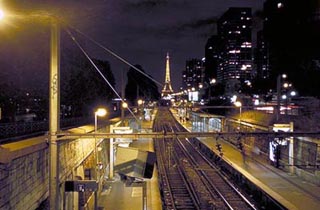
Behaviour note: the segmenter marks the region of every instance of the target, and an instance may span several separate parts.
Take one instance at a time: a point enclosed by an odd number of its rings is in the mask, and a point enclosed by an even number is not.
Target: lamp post
[[[58,21],[54,18],[51,18],[51,30],[50,53],[50,65],[49,88],[49,145],[49,187],[50,209],[52,210],[59,209],[60,202],[60,198],[59,193],[60,192],[59,185],[59,165],[58,153],[57,134],[60,129],[59,127],[60,117],[59,119],[60,107],[60,29]]]
[[[137,103],[138,105],[138,110],[137,108],[138,114],[138,130],[141,130],[142,126],[142,122],[143,116],[142,117],[143,113],[143,106],[142,108],[143,101],[142,99],[138,99]]]
[[[60,129],[59,127],[60,117],[59,119],[60,107],[60,28],[58,19],[52,16],[48,15],[44,15],[43,18],[49,19],[51,24],[50,43],[50,61],[49,84],[49,143],[49,198],[50,210],[60,209],[60,205],[59,168],[57,134]],[[5,13],[0,8],[0,19],[5,19]]]
[[[280,112],[281,104],[280,106],[281,92],[281,78],[285,79],[286,77],[287,79],[287,75],[285,74],[281,74],[277,76],[277,100],[276,115],[276,120],[278,121],[280,116]]]
[[[128,109],[128,104],[127,103],[123,101],[121,105],[121,123],[124,127],[124,111],[127,107]]]
[[[101,117],[105,116],[107,113],[106,109],[102,108],[98,108],[96,112],[95,113],[95,131],[96,133],[98,128],[97,127],[97,122],[98,116]]]
[[[239,121],[239,131],[241,131],[241,125],[242,111],[242,103],[239,101],[237,101],[234,103],[236,107],[239,107],[239,114],[240,112]]]
[[[49,200],[50,210],[60,209],[60,203],[59,170],[58,148],[57,135],[60,129],[60,124],[59,126],[60,119],[59,115],[60,111],[60,27],[59,20],[53,16],[49,15],[44,15],[31,15],[31,17],[35,16],[50,20],[51,31],[50,34],[50,59],[49,82],[49,130],[48,134],[49,142]],[[0,19],[5,18],[5,14],[1,9],[0,14]]]
[[[95,113],[95,133],[97,133],[98,128],[97,123],[98,117],[102,117],[106,115],[107,113],[106,109],[102,108],[98,108],[96,112]],[[95,136],[94,147],[95,156],[96,161],[95,170],[95,174],[97,183],[99,184],[99,177],[97,168],[98,166],[98,156],[97,143],[96,138]],[[98,202],[98,195],[96,190],[94,193],[94,209],[97,210]]]

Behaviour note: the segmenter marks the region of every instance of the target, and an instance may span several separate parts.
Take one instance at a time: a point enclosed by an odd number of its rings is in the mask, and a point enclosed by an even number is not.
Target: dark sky
[[[215,20],[230,7],[252,7],[254,11],[261,10],[264,0],[62,0],[24,0],[16,1],[12,0],[0,1],[4,6],[12,10],[24,13],[32,11],[48,11],[59,15],[69,24],[77,28],[103,45],[109,48],[133,64],[141,64],[144,70],[160,82],[164,82],[166,52],[170,52],[171,62],[171,78],[175,91],[181,84],[181,73],[185,66],[185,60],[192,58],[202,58],[204,54],[204,47],[207,39],[216,32]],[[44,24],[34,20],[30,23],[10,20],[4,24],[0,24],[0,72],[13,78],[17,84],[23,85],[30,84],[41,84],[42,79],[47,78],[48,68],[44,61],[49,59],[47,50],[49,43],[48,29],[44,29]],[[91,56],[110,61],[112,70],[116,77],[118,86],[121,82],[119,71],[130,68],[121,63],[99,48],[86,42],[86,47]]]

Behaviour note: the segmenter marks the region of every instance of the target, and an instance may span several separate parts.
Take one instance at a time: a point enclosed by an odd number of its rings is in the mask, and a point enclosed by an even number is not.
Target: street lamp
[[[4,19],[5,15],[4,11],[1,9],[0,10],[0,20]]]
[[[96,112],[95,113],[95,132],[97,132],[97,120],[98,116],[101,117],[105,116],[107,113],[106,109],[102,108],[98,108]]]
[[[239,107],[240,116],[239,117],[239,131],[241,131],[241,125],[242,111],[242,103],[239,101],[237,101],[234,103],[236,107]]]
[[[141,116],[143,112],[143,106],[142,108],[143,102],[142,98],[141,100],[140,98],[137,102],[138,106],[138,111],[137,109],[138,112],[139,118],[141,121]]]
[[[121,125],[124,125],[124,109],[127,109],[128,107],[128,106],[127,102],[123,101],[122,100],[121,109]]]
[[[288,78],[287,77],[287,75],[285,74],[281,74],[277,76],[277,104],[276,115],[276,119],[279,120],[280,113],[280,109],[281,103],[280,105],[281,91],[281,78],[284,79]],[[286,86],[288,85],[284,85],[284,87]]]
[[[39,17],[50,21],[51,30],[50,33],[50,61],[49,84],[49,146],[49,206],[50,210],[54,210],[59,209],[60,201],[60,195],[59,166],[59,155],[57,137],[58,133],[60,130],[60,65],[60,26],[59,19],[49,14],[45,13],[38,14],[26,16],[22,15],[22,16],[27,17]],[[6,15],[0,8],[0,19],[4,19]]]

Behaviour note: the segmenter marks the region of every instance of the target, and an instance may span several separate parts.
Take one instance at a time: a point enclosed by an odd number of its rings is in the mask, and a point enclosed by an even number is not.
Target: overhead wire
[[[164,85],[153,78],[133,65],[123,58],[114,52],[110,49],[104,46],[78,29],[72,26],[68,25],[71,28],[89,40],[106,51],[113,56],[124,63],[131,67],[135,70],[142,74],[146,77],[148,78],[157,84],[161,87],[165,86]]]
[[[68,33],[71,38],[79,48],[89,61],[94,67],[96,70],[105,81],[112,90],[122,102],[123,103],[125,102],[123,98],[120,97],[120,96],[115,89],[108,80],[103,74],[93,61],[88,54],[81,45],[76,39],[74,35],[72,33],[68,28],[65,28],[66,32]],[[129,107],[127,107],[127,108],[133,117],[138,121],[138,119],[137,118]]]

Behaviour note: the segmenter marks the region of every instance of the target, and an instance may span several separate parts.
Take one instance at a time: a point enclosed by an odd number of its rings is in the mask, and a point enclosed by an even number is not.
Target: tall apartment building
[[[186,61],[186,67],[182,74],[182,79],[183,83],[182,85],[184,90],[198,90],[201,85],[203,84],[204,80],[204,63],[202,60],[198,59],[191,59]]]
[[[260,79],[267,79],[270,77],[270,73],[269,56],[269,51],[268,42],[265,40],[264,35],[262,30],[257,33],[257,45],[255,53],[255,57],[254,61],[256,68],[256,77]]]
[[[252,72],[253,67],[253,63],[252,59],[253,55],[252,44],[252,19],[251,8],[229,8],[221,17],[218,21],[218,36],[220,40],[220,57],[221,57],[217,71],[217,76],[218,82],[230,83],[230,81],[236,80],[241,81],[250,80]]]
[[[320,4],[319,0],[298,1],[286,0],[266,0],[264,4],[263,15],[264,13],[264,21],[263,30],[265,39],[268,45],[269,51],[271,75],[271,80],[274,80],[279,74],[286,73],[295,87],[299,92],[299,94],[314,95],[319,95],[320,84],[318,79],[320,74],[320,38],[320,11]]]
[[[213,79],[217,79],[217,72],[219,64],[220,58],[220,44],[219,46],[220,41],[219,37],[216,35],[212,35],[207,41],[205,48],[205,78],[204,76],[205,82],[210,83],[211,80]]]

